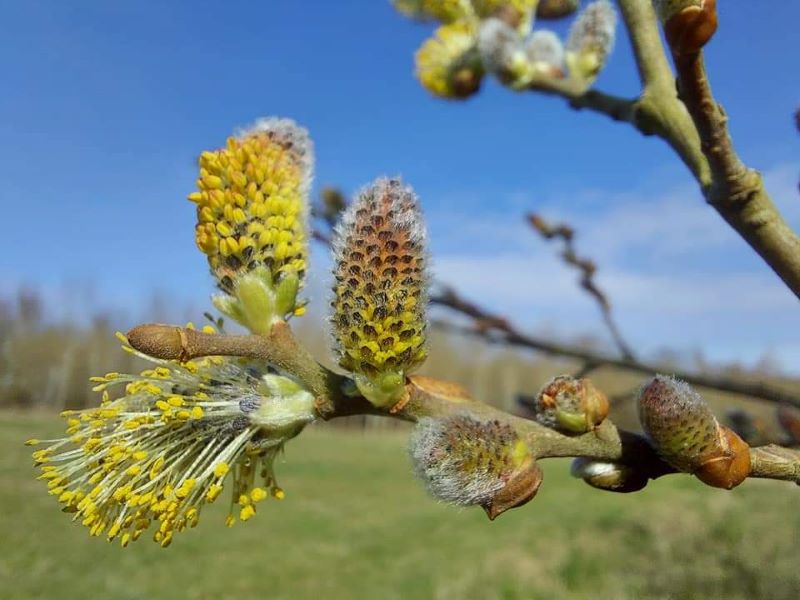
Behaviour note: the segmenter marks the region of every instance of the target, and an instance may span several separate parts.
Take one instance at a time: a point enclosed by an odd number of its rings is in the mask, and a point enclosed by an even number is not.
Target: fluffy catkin
[[[580,12],[570,29],[566,44],[566,61],[573,76],[588,80],[593,80],[605,64],[614,46],[616,23],[616,13],[612,5],[606,0],[596,0]]]
[[[564,52],[563,45],[560,39],[554,32],[547,30],[535,30],[525,43],[525,49],[528,59],[535,69],[551,75],[557,75],[563,70],[564,60]]]
[[[730,489],[742,483],[749,475],[751,466],[749,446],[732,430],[719,424],[702,398],[688,384],[669,377],[657,376],[642,388],[638,401],[640,421],[653,446],[663,459],[678,470],[691,473],[708,485]]]
[[[478,47],[483,65],[488,72],[492,73],[504,83],[511,83],[523,77],[527,72],[529,66],[523,43],[523,39],[519,32],[502,20],[497,18],[490,18],[482,22],[478,37]]]
[[[692,472],[707,459],[717,454],[721,446],[718,422],[708,406],[698,393],[686,383],[671,377],[658,375],[648,382],[639,393],[638,406],[641,425],[662,458],[679,470]]]
[[[493,420],[480,420],[468,415],[455,415],[442,419],[422,418],[411,434],[409,450],[415,472],[425,485],[431,495],[443,501],[458,505],[484,505],[489,504],[528,456],[528,448],[510,426]]]
[[[416,74],[421,84],[431,93],[440,97],[452,99],[464,99],[478,91],[484,72],[477,51],[477,26],[471,21],[459,21],[439,27],[433,36],[426,40],[415,53]]]
[[[200,250],[205,254],[220,289],[227,294],[235,294],[237,279],[260,268],[266,268],[274,282],[292,272],[302,281],[307,267],[307,200],[313,169],[313,145],[306,130],[290,119],[268,118],[259,120],[250,128],[242,130],[228,139],[226,147],[219,150],[203,152],[199,157],[200,175],[197,181],[198,191],[189,195],[189,199],[197,204],[196,242]]]
[[[355,381],[366,397],[377,404],[388,402],[404,382],[405,375],[423,362],[426,356],[427,255],[425,247],[426,233],[417,198],[412,189],[396,178],[382,178],[362,189],[344,213],[335,233],[333,245],[335,279],[331,304],[331,319],[334,351],[341,366],[357,376]],[[387,397],[379,398],[385,392]]]

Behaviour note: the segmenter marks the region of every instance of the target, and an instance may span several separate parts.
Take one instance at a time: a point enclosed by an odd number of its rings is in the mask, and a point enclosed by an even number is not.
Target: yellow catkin
[[[216,500],[223,491],[223,480],[231,472],[230,492],[241,502],[240,520],[248,520],[256,514],[253,505],[277,490],[272,463],[289,436],[266,448],[252,442],[265,425],[251,421],[241,407],[240,398],[264,393],[256,382],[263,381],[233,360],[217,357],[182,363],[159,364],[136,375],[116,374],[102,378],[104,385],[122,387],[125,394],[112,400],[104,389],[102,407],[64,413],[68,434],[60,439],[30,440],[30,445],[44,446],[32,453],[41,470],[39,478],[46,483],[47,491],[94,536],[105,535],[126,547],[148,529],[155,530],[152,538],[164,548],[171,544],[174,534],[198,524],[202,506]],[[263,487],[256,484],[257,472]],[[264,401],[276,401],[265,396]]]
[[[478,90],[483,73],[477,58],[477,27],[472,21],[459,21],[439,27],[433,36],[424,42],[415,55],[416,74],[421,84],[432,94],[447,98],[465,98]]]
[[[199,157],[200,175],[197,181],[198,191],[191,193],[187,199],[197,204],[196,244],[206,256],[220,288],[227,293],[233,293],[237,279],[243,274],[264,266],[271,274],[274,281],[287,272],[296,273],[301,280],[307,266],[306,206],[313,160],[311,143],[305,130],[287,119],[264,119],[249,130],[228,139],[226,147],[219,150],[203,152]]]
[[[335,281],[331,318],[340,365],[347,370],[370,376],[389,370],[408,371],[420,364],[426,356],[425,342],[426,274],[425,232],[416,197],[412,190],[396,179],[381,179],[362,190],[343,216],[342,225],[334,245]]]

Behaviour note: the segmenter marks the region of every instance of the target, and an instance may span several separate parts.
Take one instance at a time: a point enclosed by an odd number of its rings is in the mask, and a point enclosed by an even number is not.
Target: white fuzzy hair
[[[422,418],[412,431],[409,442],[409,453],[416,476],[424,483],[429,493],[436,498],[455,505],[480,505],[490,501],[504,484],[502,480],[484,472],[464,473],[460,468],[458,456],[453,453],[447,453],[443,447],[448,438],[447,427],[448,419]]]
[[[293,150],[299,157],[304,174],[301,184],[301,189],[303,194],[309,193],[313,179],[313,174],[315,163],[314,145],[307,129],[297,124],[293,119],[280,117],[263,117],[258,119],[252,124],[246,127],[240,127],[233,134],[240,140],[258,133],[269,133],[279,140],[291,143]]]
[[[525,50],[529,60],[534,64],[538,63],[557,68],[562,68],[564,61],[564,51],[562,42],[555,32],[548,30],[536,30],[528,39],[525,44]]]
[[[566,46],[567,52],[580,52],[586,50],[592,50],[597,52],[601,55],[602,63],[614,47],[617,16],[614,8],[608,0],[597,0],[587,6],[580,12],[570,28]]]
[[[500,19],[496,18],[489,18],[482,22],[478,36],[478,47],[482,62],[487,71],[501,76],[509,71],[512,65],[519,56],[524,56],[523,40],[519,33],[509,25]]]

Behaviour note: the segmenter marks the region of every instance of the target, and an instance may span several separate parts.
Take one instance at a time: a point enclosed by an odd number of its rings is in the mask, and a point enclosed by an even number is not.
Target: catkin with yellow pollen
[[[229,138],[225,148],[204,152],[199,156],[200,175],[197,181],[198,190],[188,196],[197,206],[196,242],[198,247],[207,257],[212,272],[223,294],[215,298],[215,304],[220,310],[256,333],[266,333],[275,321],[303,313],[303,305],[297,302],[297,295],[306,273],[308,260],[307,201],[313,166],[313,148],[307,131],[288,119],[269,118],[258,121],[254,126]]]
[[[280,500],[285,494],[276,481],[273,464],[286,443],[315,418],[313,395],[293,380],[228,357],[208,357],[183,363],[152,358],[131,348],[123,336],[125,350],[155,365],[137,375],[111,373],[93,379],[104,398],[98,408],[64,412],[67,428],[65,437],[46,440],[29,440],[27,444],[40,447],[32,454],[49,491],[77,521],[86,526],[92,536],[105,536],[126,546],[149,530],[155,542],[165,547],[171,544],[174,535],[198,524],[203,509],[226,491],[231,497],[226,525],[248,520],[256,514],[256,504],[271,496]],[[114,400],[108,392],[113,387],[122,387],[125,393]]]
[[[464,20],[441,26],[432,37],[425,41],[415,55],[416,74],[421,84],[431,93],[444,98],[461,99],[468,97],[478,91],[484,73],[477,47],[477,26],[474,22]]]
[[[416,474],[424,483],[430,494],[443,501],[458,505],[478,505],[483,507],[491,520],[509,509],[527,503],[537,492],[543,476],[528,445],[509,424],[493,419],[481,419],[465,414],[456,414],[441,418],[422,418],[413,430],[410,438],[409,451]]]
[[[331,319],[334,337],[334,349],[341,366],[352,373],[356,384],[363,395],[375,405],[388,406],[402,401],[406,374],[421,364],[426,357],[426,322],[427,284],[424,222],[414,192],[398,179],[379,179],[362,190],[345,212],[337,229],[334,241],[335,280]]]

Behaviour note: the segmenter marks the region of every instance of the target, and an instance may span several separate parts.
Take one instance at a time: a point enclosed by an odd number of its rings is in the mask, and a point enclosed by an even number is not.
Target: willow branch
[[[541,76],[533,79],[527,86],[529,90],[555,96],[561,97],[567,100],[572,108],[579,110],[586,109],[606,116],[615,121],[627,122],[637,127],[636,114],[636,99],[625,98],[613,95],[597,90],[586,90],[585,83],[572,79]],[[641,130],[644,135],[651,135],[651,131]]]
[[[148,355],[169,360],[185,361],[206,356],[234,356],[264,361],[302,381],[315,396],[317,409],[321,416],[325,417],[335,411],[341,417],[344,405],[357,414],[371,413],[372,405],[362,398],[360,403],[349,397],[343,404],[344,392],[348,379],[321,366],[297,340],[286,323],[278,322],[267,336],[253,335],[230,335],[209,333],[163,324],[146,324],[138,326],[128,332],[127,339],[131,346]]]
[[[764,260],[796,295],[800,298],[800,239],[783,218],[764,188],[761,174],[745,166],[737,155],[727,128],[727,117],[714,98],[706,74],[701,52],[675,56],[681,99],[691,114],[700,137],[703,151],[709,162],[712,180],[702,187],[706,200],[748,243]]]
[[[800,451],[789,449],[774,445],[770,445],[751,449],[751,472],[750,477],[793,481],[800,486]]]
[[[563,242],[562,258],[567,264],[576,268],[581,274],[580,285],[596,302],[601,312],[605,324],[622,356],[627,359],[632,360],[635,356],[630,346],[623,337],[612,314],[611,305],[607,295],[599,288],[594,279],[597,268],[595,263],[591,259],[577,255],[574,245],[574,229],[564,224],[554,226],[548,223],[541,217],[535,214],[530,214],[526,217],[530,225],[546,240],[559,239]],[[592,366],[587,363],[586,368]]]
[[[665,370],[661,366],[640,361],[635,358],[623,358],[567,344],[563,344],[529,335],[515,326],[504,316],[491,312],[464,298],[449,286],[440,287],[440,291],[431,295],[429,301],[471,318],[474,323],[472,327],[462,327],[449,323],[436,325],[462,334],[477,335],[493,343],[504,343],[553,355],[576,359],[584,363],[581,376],[595,369],[608,366],[645,374],[654,374]],[[785,403],[800,407],[800,396],[779,389],[762,382],[740,382],[727,377],[677,371],[676,375],[690,384],[774,403]],[[327,228],[335,224],[338,213],[346,203],[341,194],[328,194],[337,199],[333,209],[322,208],[317,211],[317,215],[324,220]],[[313,233],[314,238],[326,246],[330,246],[330,236],[315,226]],[[329,209],[331,216],[324,216]]]
[[[577,109],[587,109],[607,116],[616,121],[627,122],[645,136],[654,135],[660,137],[670,145],[699,182],[710,182],[710,173],[707,161],[701,150],[699,136],[686,109],[677,97],[672,75],[660,38],[655,12],[650,1],[638,0],[618,0],[624,23],[629,35],[642,86],[641,94],[635,98],[623,98],[593,89],[587,90],[585,82],[576,79],[540,76],[533,79],[527,87],[532,91],[558,96],[566,99],[571,107]]]
[[[636,109],[650,124],[654,132],[668,142],[692,171],[709,203],[764,260],[796,295],[800,298],[800,239],[785,221],[764,189],[760,174],[744,166],[735,151],[727,127],[727,117],[714,98],[706,75],[701,50],[686,52],[680,41],[685,41],[686,32],[682,32],[683,37],[668,35],[676,68],[680,98],[676,97],[671,74],[656,25],[657,21],[651,2],[636,0],[619,0],[619,4],[632,44],[643,87],[643,92]],[[715,4],[709,1],[706,8],[716,28]]]
[[[536,350],[547,354],[572,358],[594,365],[602,365],[651,375],[664,371],[663,367],[638,360],[621,358],[604,353],[543,339],[526,334],[515,326],[505,317],[492,313],[461,297],[450,288],[430,297],[432,303],[444,306],[470,317],[475,321],[475,325],[471,327],[460,326],[448,323],[438,325],[454,332],[481,337],[487,341]],[[738,381],[725,377],[673,370],[676,376],[691,384],[715,390],[733,393],[774,403],[785,403],[800,407],[800,397],[762,382],[748,382]]]
[[[223,334],[204,333],[168,325],[152,324],[136,327],[128,333],[128,340],[132,347],[157,358],[173,360],[185,360],[211,355],[240,356],[264,361],[307,386],[317,397],[320,417],[328,419],[359,414],[370,414],[411,421],[427,417],[439,418],[457,414],[469,414],[477,418],[496,419],[512,426],[526,441],[533,455],[539,458],[562,457],[582,457],[624,464],[653,479],[676,470],[661,460],[645,438],[636,434],[620,430],[608,419],[593,431],[577,436],[568,436],[534,421],[512,415],[474,399],[459,385],[424,377],[409,377],[406,386],[409,400],[402,409],[396,412],[375,407],[358,395],[346,393],[349,381],[347,377],[334,373],[318,363],[297,341],[286,323],[278,323],[269,335],[230,336]],[[800,482],[800,453],[777,447],[769,446],[751,450],[752,466],[750,476]]]
[[[674,55],[680,92],[679,99],[658,30],[657,19],[651,2],[640,0],[617,0],[631,42],[642,86],[641,96],[633,100],[626,100],[595,91],[582,89],[581,82],[544,76],[530,83],[529,89],[566,98],[574,108],[587,108],[606,115],[617,121],[628,122],[645,135],[656,135],[668,143],[690,170],[700,185],[706,199],[726,221],[762,258],[795,294],[800,298],[800,239],[783,218],[764,188],[761,176],[755,171],[744,166],[735,151],[728,133],[726,116],[713,98],[704,67],[701,52]]]

